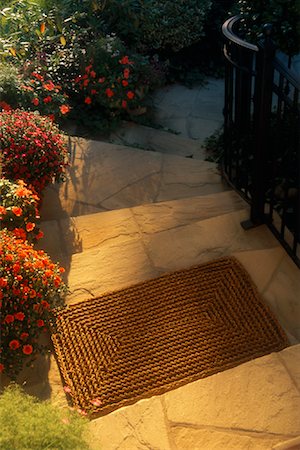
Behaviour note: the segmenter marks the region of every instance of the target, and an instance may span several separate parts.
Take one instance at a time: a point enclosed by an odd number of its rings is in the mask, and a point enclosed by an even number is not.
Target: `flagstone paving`
[[[42,214],[45,237],[39,245],[66,268],[66,280],[71,288],[66,302],[72,304],[174,270],[205,262],[223,255],[235,255],[249,272],[264,300],[271,308],[287,334],[292,345],[281,352],[265,356],[158,396],[143,400],[90,422],[89,426],[91,449],[98,450],[262,450],[295,447],[299,450],[300,420],[300,272],[267,228],[263,226],[247,231],[240,227],[240,221],[248,217],[249,206],[223,183],[216,165],[203,160],[205,156],[198,144],[222,122],[223,85],[221,80],[210,80],[206,87],[190,90],[182,86],[167,87],[157,93],[154,99],[157,123],[182,133],[169,139],[160,130],[155,138],[152,131],[139,129],[116,133],[122,144],[137,144],[138,148],[152,141],[151,151],[111,143],[72,138],[69,143],[72,149],[70,173],[66,184],[49,188],[44,196]],[[56,361],[53,355],[42,357],[20,375],[19,383],[25,381],[27,391],[66,407],[66,402]],[[187,158],[188,154],[192,149],[194,158]],[[187,147],[183,151],[179,143]]]

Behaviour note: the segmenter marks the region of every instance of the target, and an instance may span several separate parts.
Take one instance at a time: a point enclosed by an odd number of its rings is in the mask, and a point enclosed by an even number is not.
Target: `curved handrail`
[[[255,45],[243,40],[236,35],[233,31],[233,27],[241,18],[240,14],[227,19],[222,26],[222,32],[225,37],[229,40],[242,47],[252,51],[257,52],[259,51],[259,48]]]

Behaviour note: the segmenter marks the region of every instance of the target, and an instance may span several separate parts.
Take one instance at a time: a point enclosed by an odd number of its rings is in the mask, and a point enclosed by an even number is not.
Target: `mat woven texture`
[[[56,326],[51,336],[64,383],[74,406],[91,413],[104,414],[142,398],[161,393],[197,379],[205,377],[274,351],[279,351],[289,345],[287,338],[271,311],[262,301],[250,277],[238,261],[233,258],[223,258],[189,269],[174,272],[134,286],[71,306],[57,313]]]

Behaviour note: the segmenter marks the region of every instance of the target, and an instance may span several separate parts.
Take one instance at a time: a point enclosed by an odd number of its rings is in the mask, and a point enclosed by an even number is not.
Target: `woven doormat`
[[[269,309],[261,300],[255,287],[241,264],[233,258],[223,258],[212,262],[185,270],[177,271],[134,286],[71,306],[57,313],[55,329],[52,336],[55,351],[65,386],[74,406],[91,413],[104,414],[142,398],[161,393],[197,379],[205,377],[274,351],[278,351],[289,345],[286,336]]]

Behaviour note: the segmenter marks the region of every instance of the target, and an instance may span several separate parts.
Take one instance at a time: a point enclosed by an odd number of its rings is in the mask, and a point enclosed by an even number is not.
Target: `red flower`
[[[23,312],[19,312],[15,314],[15,318],[18,320],[23,321],[25,317],[25,314]]]
[[[91,91],[91,95],[96,95],[97,94],[97,90],[93,89]]]
[[[90,97],[86,97],[84,101],[85,104],[91,104],[92,102],[91,98]]]
[[[105,77],[100,77],[98,80],[98,82],[102,84],[103,83],[105,82]]]
[[[11,350],[15,350],[19,348],[20,346],[20,344],[18,340],[12,340],[11,342],[10,340],[9,347]]]
[[[123,109],[127,108],[127,101],[126,100],[122,100],[122,108],[125,108]]]
[[[52,101],[52,97],[50,96],[46,96],[48,97],[45,97],[43,101],[45,102],[43,103],[50,103]]]
[[[6,208],[0,205],[0,214],[6,215],[5,214],[7,213]]]
[[[128,79],[129,77],[130,71],[127,67],[126,70],[125,68],[123,74],[125,79]]]
[[[92,64],[91,64],[85,68],[85,70],[88,74],[92,68]]]
[[[4,101],[1,101],[0,103],[0,107],[5,111],[10,111],[12,109],[10,105]]]
[[[35,223],[29,222],[26,224],[26,230],[27,232],[31,232],[35,227]]]
[[[4,321],[7,323],[11,323],[14,322],[14,316],[10,314],[9,314],[7,315],[6,316]]]
[[[38,319],[37,322],[37,326],[40,328],[44,326],[45,325],[44,320],[40,319]]]
[[[35,97],[32,101],[32,103],[36,106],[40,105],[39,104],[39,99]]]
[[[125,87],[129,85],[127,84],[129,84],[127,80],[122,80],[122,85]]]
[[[127,94],[128,99],[133,99],[135,95],[134,92],[130,91],[128,91]]]
[[[8,283],[7,279],[3,277],[0,277],[0,287],[6,287]]]
[[[65,105],[61,105],[60,108],[60,110],[63,115],[67,114],[70,110],[70,107],[69,106],[64,104]]]
[[[23,339],[23,341],[26,340],[29,336],[29,334],[27,332],[23,332],[20,337],[22,341]]]
[[[90,75],[92,78],[96,78],[96,72],[92,70],[90,73]]]
[[[23,352],[25,355],[29,355],[32,354],[33,350],[33,349],[32,345],[26,344],[28,345],[24,345],[23,348]]]
[[[45,234],[41,231],[39,231],[39,232],[36,236],[35,235],[36,239],[41,239],[44,235]]]
[[[109,98],[111,98],[114,94],[113,90],[109,88],[108,87],[105,91],[106,96]]]
[[[4,366],[1,362],[0,364],[0,372],[1,374],[4,370]]]
[[[133,64],[131,63],[133,62],[129,61],[129,57],[127,56],[122,57],[119,61],[119,63],[124,65],[127,64]]]

